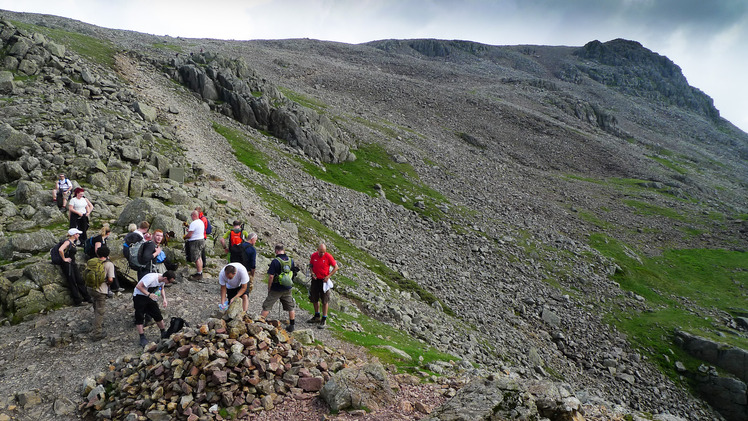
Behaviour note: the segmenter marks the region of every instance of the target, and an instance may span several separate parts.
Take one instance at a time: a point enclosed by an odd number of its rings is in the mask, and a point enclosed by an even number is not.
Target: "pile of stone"
[[[243,420],[248,414],[270,410],[288,398],[300,396],[306,392],[318,392],[336,371],[341,370],[350,363],[344,353],[320,346],[306,347],[290,337],[276,322],[253,321],[241,311],[241,304],[237,300],[222,318],[212,318],[198,328],[187,328],[156,344],[148,344],[141,355],[120,358],[94,379],[86,379],[83,390],[84,401],[79,408],[83,417],[93,416],[97,418],[135,420],[144,415],[150,420],[169,419],[196,420],[230,415]]]

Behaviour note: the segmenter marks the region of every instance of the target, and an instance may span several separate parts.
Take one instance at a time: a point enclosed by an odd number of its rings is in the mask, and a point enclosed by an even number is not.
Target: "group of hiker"
[[[65,238],[51,250],[52,263],[59,265],[68,283],[73,301],[77,307],[91,302],[95,308],[91,339],[100,340],[106,337],[103,328],[106,299],[123,291],[116,278],[114,265],[109,259],[110,249],[106,242],[112,231],[106,223],[95,236],[87,238],[88,218],[94,207],[84,195],[85,189],[74,188],[64,174],[60,174],[53,195],[54,200],[63,208],[67,205],[70,221],[70,227]],[[130,224],[128,233],[123,240],[123,253],[131,269],[135,270],[138,282],[133,292],[134,319],[141,346],[148,344],[144,331],[146,317],[150,317],[157,324],[163,338],[167,335],[158,300],[165,308],[168,304],[164,287],[176,281],[178,263],[168,260],[165,248],[173,232],[169,235],[158,229],[150,233],[150,225],[146,220],[136,224]],[[253,289],[257,253],[255,246],[258,236],[245,230],[241,221],[236,220],[219,241],[228,256],[229,263],[222,268],[218,277],[220,303],[218,308],[225,311],[236,299],[241,300],[243,310],[247,312],[249,305],[249,294]],[[292,295],[293,278],[299,269],[286,253],[283,245],[279,244],[275,246],[275,256],[268,268],[267,295],[262,304],[261,317],[265,318],[278,300],[290,319],[286,331],[293,332],[295,328],[295,302]],[[307,322],[317,324],[320,329],[326,328],[332,275],[338,271],[338,264],[322,243],[310,257],[311,281],[309,296],[316,314]],[[192,221],[184,226],[185,254],[188,263],[194,263],[196,272],[188,277],[193,280],[202,280],[205,261],[205,243],[213,228],[201,208],[197,207],[191,214]],[[82,274],[75,260],[78,248],[82,248],[87,258],[86,267]]]

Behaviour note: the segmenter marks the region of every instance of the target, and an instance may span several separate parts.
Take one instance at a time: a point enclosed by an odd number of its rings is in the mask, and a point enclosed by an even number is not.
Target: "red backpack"
[[[234,228],[230,232],[230,236],[229,238],[230,242],[230,246],[240,245],[243,241],[242,236],[242,231],[244,230],[239,229],[238,233]]]

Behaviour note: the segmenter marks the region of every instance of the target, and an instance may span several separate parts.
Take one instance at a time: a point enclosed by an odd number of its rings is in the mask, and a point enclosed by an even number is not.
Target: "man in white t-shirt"
[[[162,315],[157,302],[160,295],[164,307],[166,308],[168,304],[164,288],[164,284],[174,282],[176,275],[174,271],[166,271],[163,275],[156,273],[149,273],[141,278],[135,288],[133,295],[133,303],[135,311],[135,318],[136,328],[140,338],[140,345],[145,346],[148,342],[144,334],[144,322],[146,314],[150,315],[157,324],[163,337],[165,333],[165,326]]]
[[[221,300],[221,304],[226,303],[227,299],[229,306],[237,297],[241,297],[243,310],[247,312],[249,303],[248,294],[253,289],[247,269],[240,263],[230,263],[223,268],[219,275],[219,280]]]
[[[199,214],[196,210],[191,213],[192,222],[189,224],[188,231],[183,237],[186,242],[186,249],[185,247],[186,257],[188,262],[194,262],[196,267],[196,273],[190,276],[191,279],[196,280],[202,279],[202,275],[204,263],[201,256],[202,252],[205,247],[205,226],[203,221],[199,219]]]

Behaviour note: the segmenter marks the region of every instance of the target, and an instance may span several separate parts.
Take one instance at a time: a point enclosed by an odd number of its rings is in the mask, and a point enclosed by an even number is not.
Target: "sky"
[[[0,9],[57,15],[109,28],[125,29],[158,35],[239,40],[305,38],[353,43],[384,39],[434,38],[468,40],[494,45],[514,45],[523,44],[581,46],[592,40],[607,41],[618,38],[638,41],[645,47],[672,60],[680,67],[690,84],[712,97],[721,115],[748,133],[748,0],[199,0],[0,0]]]

